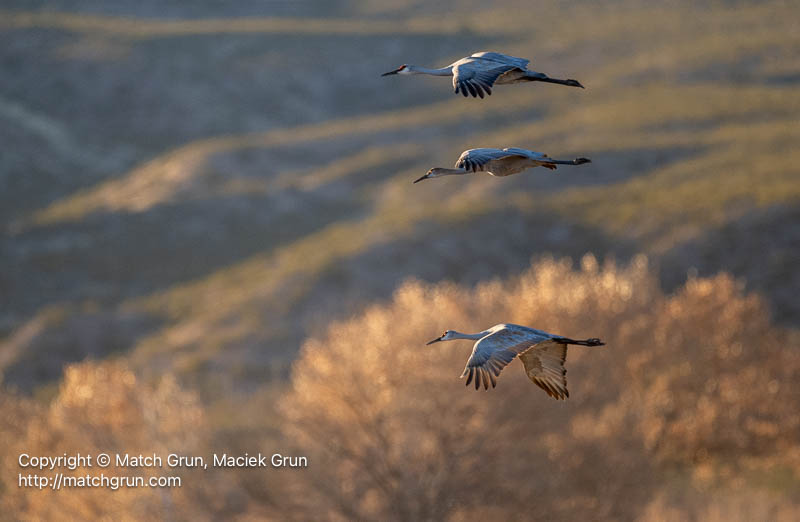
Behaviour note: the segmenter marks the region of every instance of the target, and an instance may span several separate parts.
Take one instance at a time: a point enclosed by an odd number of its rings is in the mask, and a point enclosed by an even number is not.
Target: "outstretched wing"
[[[527,155],[517,153],[510,149],[482,148],[470,149],[463,152],[455,164],[455,168],[462,168],[465,170],[475,172],[485,170],[486,164],[492,161],[514,156],[528,157]]]
[[[508,147],[503,149],[503,151],[508,153],[513,154],[524,156],[534,160],[546,161],[550,159],[546,154],[525,149],[514,147]]]
[[[498,77],[505,73],[514,69],[520,69],[516,66],[511,64],[505,64],[494,60],[474,59],[472,57],[462,62],[458,62],[453,68],[453,87],[456,94],[460,92],[466,97],[471,94],[474,97],[479,97],[484,98],[484,91],[487,95],[491,95],[491,88]]]
[[[495,52],[488,52],[484,51],[482,52],[473,53],[469,58],[475,58],[489,60],[505,64],[514,66],[521,69],[525,69],[529,63],[529,60]]]
[[[527,350],[540,340],[528,333],[504,329],[488,335],[477,341],[474,345],[472,353],[461,376],[467,377],[466,386],[475,380],[475,389],[478,390],[482,381],[484,388],[488,389],[489,383],[496,387],[496,378],[505,366],[509,364],[517,355]],[[547,338],[542,336],[541,340]]]
[[[564,365],[568,345],[548,339],[537,344],[519,355],[525,369],[526,373],[530,380],[543,389],[550,396],[556,399],[565,399],[569,397],[566,378],[566,370]]]
[[[552,162],[552,159],[547,156],[547,154],[514,147],[504,148],[503,151],[526,157],[537,162],[541,166],[553,170],[557,168],[556,164]]]

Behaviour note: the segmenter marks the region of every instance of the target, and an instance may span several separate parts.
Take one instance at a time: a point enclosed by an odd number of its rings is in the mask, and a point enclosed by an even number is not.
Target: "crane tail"
[[[582,88],[586,88],[576,80],[572,79],[560,79],[547,77],[546,75],[529,71],[527,75],[521,78],[521,80],[526,81],[537,81],[556,84]]]
[[[572,160],[566,160],[548,159],[549,163],[553,164],[576,165],[580,165],[593,162],[588,158],[580,157]]]
[[[606,345],[598,338],[591,338],[584,340],[575,340],[567,338],[553,338],[552,341],[562,344],[568,344],[593,347]]]

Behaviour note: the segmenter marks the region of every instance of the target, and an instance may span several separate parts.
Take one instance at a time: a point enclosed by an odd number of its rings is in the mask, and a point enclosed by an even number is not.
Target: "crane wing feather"
[[[468,171],[483,171],[488,162],[514,156],[529,157],[528,155],[519,153],[512,149],[479,148],[477,149],[470,149],[463,152],[455,164],[455,168],[462,168]],[[522,151],[525,149],[517,149],[516,150]]]
[[[514,69],[519,69],[519,67],[514,65],[501,63],[489,60],[477,60],[470,58],[463,62],[458,62],[453,67],[453,85],[455,93],[461,92],[466,97],[469,93],[474,97],[484,97],[484,92],[491,96],[491,89],[498,77],[505,73]]]
[[[504,148],[503,150],[509,153],[513,153],[530,159],[540,166],[553,170],[557,168],[556,164],[552,162],[552,160],[547,154],[514,147]]]
[[[496,378],[504,368],[518,355],[524,352],[540,341],[548,337],[535,334],[507,329],[501,329],[482,338],[474,344],[472,353],[466,365],[461,377],[467,377],[466,385],[471,384],[474,376],[476,390],[483,381],[484,389],[488,389],[489,381],[494,388],[496,384]]]
[[[502,149],[505,153],[520,155],[529,158],[533,160],[542,161],[546,161],[549,159],[546,154],[525,149],[514,147],[509,147]]]
[[[519,355],[526,373],[530,380],[540,387],[550,396],[556,399],[565,399],[569,397],[566,378],[566,370],[564,366],[567,350],[567,344],[550,339],[538,343]]]
[[[483,51],[474,53],[469,58],[474,58],[493,61],[514,66],[521,69],[525,69],[529,63],[529,60],[500,53]]]

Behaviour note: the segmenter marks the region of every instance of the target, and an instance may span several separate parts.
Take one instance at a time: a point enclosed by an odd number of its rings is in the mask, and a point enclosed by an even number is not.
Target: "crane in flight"
[[[467,377],[466,386],[473,382],[477,391],[482,383],[486,391],[490,382],[493,388],[501,370],[516,357],[521,358],[527,377],[555,400],[569,398],[564,365],[568,345],[601,346],[605,344],[599,339],[574,340],[523,326],[512,324],[500,324],[472,335],[449,330],[426,344],[459,339],[477,340],[461,377]]]
[[[564,79],[551,78],[545,74],[527,69],[529,60],[494,52],[478,52],[461,59],[445,67],[437,69],[405,64],[396,69],[383,74],[381,76],[424,74],[436,76],[452,76],[454,91],[457,95],[460,91],[465,97],[470,96],[484,98],[484,92],[487,96],[492,94],[492,86],[497,85],[536,81],[583,88],[579,82],[573,79]]]
[[[573,160],[555,160],[545,154],[519,148],[477,148],[464,151],[455,164],[455,168],[432,168],[423,176],[417,179],[413,183],[427,179],[449,175],[459,175],[481,171],[497,177],[507,176],[521,172],[529,168],[540,166],[553,170],[560,164],[573,165],[579,165],[592,162],[587,158],[577,158]]]

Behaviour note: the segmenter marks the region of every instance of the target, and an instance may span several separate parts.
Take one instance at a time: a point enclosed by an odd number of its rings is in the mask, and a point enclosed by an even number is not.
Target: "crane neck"
[[[481,332],[473,334],[462,333],[456,331],[452,331],[452,339],[459,339],[478,340],[484,337],[488,332],[486,331]]]
[[[462,168],[451,168],[437,167],[430,170],[428,177],[439,177],[449,175],[462,175],[470,173]]]
[[[411,73],[418,74],[425,74],[437,76],[452,76],[452,66],[449,66],[441,68],[430,68],[419,66],[410,65],[412,66],[407,66],[407,68]]]

